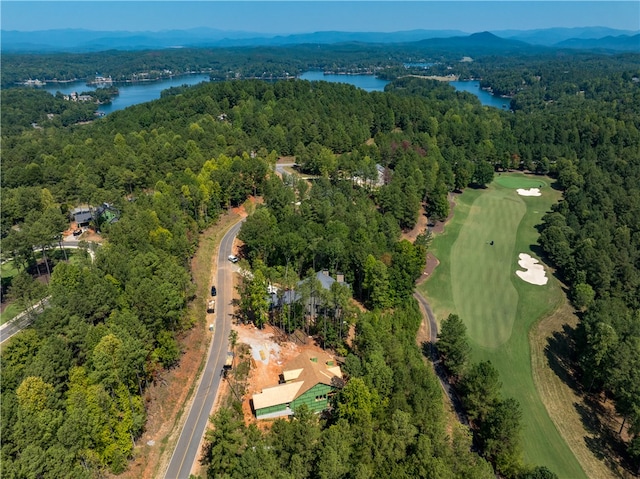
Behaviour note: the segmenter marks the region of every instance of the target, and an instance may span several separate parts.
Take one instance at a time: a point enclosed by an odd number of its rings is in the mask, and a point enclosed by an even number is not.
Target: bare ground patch
[[[434,221],[430,227],[428,222],[427,225],[430,229],[431,233],[435,235],[443,233],[446,225],[453,217],[455,205],[455,194],[451,193],[449,196],[449,216],[443,221]],[[420,277],[416,282],[416,286],[427,280],[432,274],[435,269],[439,264],[438,258],[432,253],[428,251],[427,255],[425,269]]]
[[[418,219],[414,228],[401,234],[401,238],[413,242],[415,241],[418,235],[426,231],[428,224],[428,219],[425,212],[424,207],[421,207]]]

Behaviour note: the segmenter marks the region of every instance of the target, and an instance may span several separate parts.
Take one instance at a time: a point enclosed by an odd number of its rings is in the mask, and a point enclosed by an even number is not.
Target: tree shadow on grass
[[[582,386],[577,380],[574,373],[574,366],[571,358],[573,353],[575,341],[575,329],[565,323],[562,330],[554,332],[552,336],[548,338],[544,352],[549,366],[558,377],[573,390],[580,393],[582,392]]]
[[[422,354],[430,360],[430,361],[435,362],[438,360],[436,346],[430,341],[422,341],[421,346]]]
[[[582,403],[574,403],[574,406],[580,416],[585,429],[590,434],[584,437],[585,444],[595,457],[602,462],[618,477],[628,477],[631,470],[631,464],[625,463],[626,452],[625,444],[620,437],[602,418],[606,418],[609,413],[603,406],[601,402],[597,396],[587,395]],[[622,465],[619,461],[623,461]]]
[[[581,396],[582,400],[574,403],[574,407],[580,416],[584,429],[589,434],[584,436],[585,444],[597,459],[605,463],[608,468],[618,477],[630,477],[628,473],[632,470],[632,465],[628,463],[625,444],[613,426],[615,422],[612,411],[599,395],[591,394],[586,391],[575,372],[576,367],[574,360],[576,330],[565,323],[561,331],[554,332],[552,336],[548,338],[545,353],[549,366],[558,377],[575,392]]]

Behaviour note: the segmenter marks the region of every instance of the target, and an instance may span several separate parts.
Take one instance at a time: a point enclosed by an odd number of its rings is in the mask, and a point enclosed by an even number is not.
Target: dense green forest
[[[472,439],[468,430],[462,426],[456,427],[449,439],[444,433],[444,419],[440,387],[435,376],[424,363],[415,344],[415,336],[421,320],[420,311],[414,301],[404,301],[391,313],[368,313],[360,316],[357,325],[357,341],[343,366],[350,379],[335,400],[331,414],[319,418],[305,411],[298,411],[294,420],[277,420],[267,433],[263,433],[253,425],[247,428],[235,409],[222,409],[212,417],[214,430],[208,434],[209,443],[206,453],[207,477],[261,478],[299,478],[379,477],[384,474],[389,477],[488,478],[495,477],[490,464],[471,451]]]
[[[357,317],[358,340],[351,351],[343,342],[339,316],[317,318],[315,332],[323,343],[347,353],[350,381],[336,400],[334,415],[319,422],[312,416],[281,423],[268,434],[239,427],[232,412],[222,412],[215,418],[221,437],[211,441],[211,473],[235,475],[257,465],[283,471],[281,477],[369,477],[387,474],[410,477],[482,477],[491,473],[483,459],[469,452],[471,439],[461,432],[446,439],[436,378],[421,362],[414,341],[419,315],[411,297],[414,282],[423,268],[428,236],[413,243],[399,241],[401,230],[414,227],[423,206],[432,218],[448,216],[448,192],[491,182],[495,170],[516,168],[557,175],[565,197],[542,227],[541,245],[572,288],[572,299],[585,310],[575,353],[585,371],[585,388],[607,390],[630,425],[629,460],[640,460],[640,428],[637,357],[640,345],[639,278],[640,75],[637,55],[620,58],[600,56],[587,68],[552,57],[532,68],[513,61],[493,59],[497,69],[513,64],[513,83],[545,67],[549,77],[514,95],[515,113],[483,107],[473,95],[457,93],[447,84],[413,78],[396,79],[384,92],[367,93],[352,86],[301,81],[226,81],[168,91],[157,101],[132,107],[84,125],[56,123],[65,110],[49,93],[20,89],[2,89],[2,253],[28,268],[35,263],[32,245],[55,245],[61,229],[55,220],[80,203],[113,203],[122,213],[119,221],[102,229],[108,243],[78,264],[56,263],[47,288],[52,302],[31,328],[13,340],[2,352],[2,477],[96,477],[106,470],[123,471],[145,423],[144,390],[160,371],[181,360],[176,334],[191,327],[195,321],[184,312],[195,292],[188,268],[200,232],[230,206],[242,204],[249,195],[261,195],[266,200],[240,231],[249,264],[264,277],[293,282],[305,277],[310,268],[343,272],[354,296],[374,311]],[[521,464],[516,446],[509,454],[511,467],[503,468],[487,445],[487,430],[476,430],[478,452],[509,477],[545,477]],[[295,155],[303,171],[318,176],[311,187],[290,176],[281,181],[272,172],[279,155]],[[243,305],[256,321],[278,321],[290,330],[302,324],[296,314],[264,315],[260,301]],[[554,87],[565,68],[584,73],[578,84]],[[324,301],[342,304],[345,295],[338,291]],[[498,412],[517,407],[503,401],[495,402]],[[393,448],[383,437],[403,442]],[[380,186],[377,166],[385,170]],[[219,464],[219,448],[228,454]],[[490,59],[482,66],[489,77]],[[54,114],[47,124],[41,113]],[[499,417],[493,425],[499,434]]]

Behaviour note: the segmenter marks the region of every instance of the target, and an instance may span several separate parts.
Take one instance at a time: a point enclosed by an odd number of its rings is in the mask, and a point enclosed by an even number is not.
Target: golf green
[[[522,174],[516,174],[502,174],[496,177],[494,181],[497,184],[503,187],[512,189],[527,188],[543,188],[548,186],[548,182],[545,178],[539,177],[527,177]]]
[[[440,322],[450,313],[457,313],[465,322],[472,349],[472,361],[490,360],[499,372],[503,387],[503,396],[518,399],[522,409],[524,460],[529,464],[546,466],[562,479],[579,479],[587,476],[551,420],[539,396],[533,380],[528,335],[531,328],[537,321],[551,313],[561,303],[562,289],[552,276],[544,286],[529,284],[514,274],[519,269],[518,254],[525,253],[539,259],[532,248],[537,242],[538,233],[535,226],[540,223],[542,217],[560,197],[560,192],[550,187],[551,181],[547,178],[504,173],[485,189],[468,189],[456,198],[455,214],[442,233],[434,238],[431,250],[440,262],[428,281],[419,286]],[[516,188],[539,188],[541,184],[542,197],[526,197],[518,195]]]

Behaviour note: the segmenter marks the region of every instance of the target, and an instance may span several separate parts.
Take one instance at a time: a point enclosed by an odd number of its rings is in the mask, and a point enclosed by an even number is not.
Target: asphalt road
[[[216,286],[217,290],[214,332],[209,332],[214,335],[210,345],[207,360],[188,414],[165,475],[165,479],[188,479],[195,461],[199,459],[201,440],[206,430],[209,418],[222,377],[222,372],[228,348],[228,341],[234,309],[231,303],[233,298],[233,272],[238,268],[226,258],[232,253],[233,242],[242,224],[242,221],[232,227],[223,237],[219,248]]]
[[[276,166],[275,166],[277,174],[282,177],[283,173],[286,173],[285,168],[291,168],[296,164],[294,163],[276,163]]]
[[[428,320],[430,336],[429,349],[430,360],[432,361],[436,375],[438,376],[442,388],[451,403],[460,422],[465,425],[469,425],[468,419],[465,412],[460,399],[449,382],[448,377],[443,364],[438,355],[436,343],[438,333],[436,320],[431,308],[426,299],[417,290],[413,296],[420,304],[421,308],[424,312],[423,317],[423,321]]]
[[[49,304],[49,297],[47,297],[35,305],[31,313],[24,311],[6,323],[0,326],[0,345],[32,323],[36,316],[44,310]],[[75,249],[79,248],[79,241],[74,239],[62,241],[63,249]],[[89,253],[93,261],[95,258],[95,254],[90,247]],[[50,249],[56,249],[56,245],[52,245]]]
[[[6,341],[26,327],[31,324],[35,316],[48,306],[49,296],[34,305],[32,312],[25,311],[19,314],[11,320],[0,327],[0,345]]]

